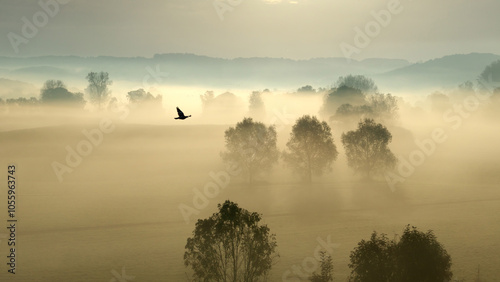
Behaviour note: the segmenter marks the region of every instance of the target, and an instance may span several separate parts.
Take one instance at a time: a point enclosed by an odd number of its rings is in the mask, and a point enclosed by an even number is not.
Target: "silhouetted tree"
[[[395,97],[390,94],[375,93],[365,97],[367,98],[365,104],[361,105],[342,104],[337,110],[334,116],[330,116],[330,120],[335,120],[350,123],[354,121],[366,118],[389,120],[396,119],[398,115],[398,105],[396,97]]]
[[[188,238],[185,248],[184,261],[185,265],[192,268],[197,281],[259,281],[265,279],[275,260],[278,256],[275,251],[277,245],[275,235],[270,233],[270,229],[265,225],[260,225],[261,215],[241,208],[236,203],[226,200],[223,205],[218,204],[219,211],[208,218],[198,220],[192,237]]]
[[[209,106],[215,97],[213,91],[207,91],[202,95],[200,95],[200,98],[202,102],[202,108],[205,112],[205,108]]]
[[[221,121],[227,123],[229,119],[241,118],[246,112],[244,103],[242,99],[234,94],[229,92],[226,92],[216,96],[215,97],[213,91],[208,91],[203,95],[199,95],[202,102],[202,114],[205,121],[214,122]]]
[[[19,97],[17,98],[10,98],[5,101],[5,104],[19,107],[28,107],[35,106],[39,104],[39,100],[34,97],[30,97],[29,99],[24,97]]]
[[[427,99],[430,103],[431,109],[432,112],[440,114],[447,110],[447,109],[451,108],[451,104],[452,105],[448,96],[440,92],[434,92],[427,97]]]
[[[147,92],[143,89],[139,89],[137,90],[131,91],[127,93],[127,98],[132,106],[131,107],[136,113],[152,115],[157,115],[163,113],[162,96],[160,95],[154,96],[149,92]]]
[[[462,103],[467,97],[471,95],[475,95],[476,93],[474,84],[470,81],[465,81],[457,86],[455,90],[454,88],[448,95],[450,102],[457,103]]]
[[[377,92],[378,88],[373,80],[363,75],[348,75],[344,77],[339,77],[339,78],[335,84],[335,88],[339,88],[343,86],[345,86],[359,90],[363,93],[366,94],[373,94]]]
[[[324,99],[323,105],[320,112],[323,117],[327,118],[335,114],[338,108],[343,104],[350,104],[354,106],[365,105],[365,94],[361,91],[357,89],[347,86],[343,85],[339,87],[334,89],[327,93]]]
[[[348,166],[361,173],[366,177],[370,177],[373,172],[382,172],[395,166],[397,161],[394,155],[387,146],[392,141],[392,136],[385,126],[379,123],[375,123],[373,119],[364,119],[363,121],[359,122],[357,130],[343,133],[341,139],[346,152],[348,162]]]
[[[450,269],[451,265],[451,258],[442,245],[437,241],[436,237],[431,230],[425,233],[417,230],[417,228],[408,226],[404,229],[403,234],[399,240],[394,239],[389,241],[385,235],[378,236],[376,232],[373,232],[369,241],[362,240],[358,245],[351,253],[349,266],[351,269],[350,281],[362,282],[367,281],[396,282],[402,281],[415,282],[419,282],[423,281],[434,282],[450,281],[453,275]]]
[[[107,101],[110,91],[107,87],[113,83],[109,78],[109,74],[106,72],[89,72],[86,78],[88,81],[88,86],[85,91],[89,94],[91,102],[97,105],[98,109],[101,110],[101,106]]]
[[[301,87],[297,89],[297,93],[316,93],[316,91],[311,85],[307,85],[302,87]]]
[[[244,171],[247,175],[249,183],[252,183],[254,176],[261,172],[266,172],[277,162],[279,154],[276,143],[277,139],[277,134],[274,126],[266,127],[262,122],[255,122],[250,118],[244,118],[243,121],[237,123],[235,128],[231,127],[225,131],[226,151],[221,152],[221,156],[224,161],[231,164],[236,165]]]
[[[417,230],[417,228],[407,225],[399,241],[396,246],[395,254],[396,266],[394,273],[394,281],[401,281],[416,282],[425,281],[434,282],[449,281],[452,277],[452,273],[450,269],[451,265],[451,258],[447,252],[437,240],[436,237],[431,230],[425,233]]]
[[[334,116],[330,116],[330,121],[334,120],[343,122],[348,123],[352,123],[364,118],[372,118],[374,115],[372,107],[368,106],[369,105],[354,106],[350,104],[342,104],[337,110]]]
[[[375,118],[385,120],[389,120],[397,118],[398,114],[398,108],[399,110],[397,98],[389,93],[388,94],[374,93],[374,94],[367,96],[367,104],[371,109],[372,113],[372,117]]]
[[[47,90],[59,88],[67,88],[67,86],[60,80],[47,80],[42,88],[41,92],[43,92]]]
[[[0,114],[3,114],[8,113],[8,107],[6,105],[5,99],[4,101],[1,97],[0,99]]]
[[[73,93],[67,90],[66,85],[62,81],[58,80],[47,80],[41,90],[40,101],[41,102],[46,105],[62,105],[66,106],[83,108],[85,105],[85,101],[82,93]]]
[[[333,281],[333,264],[332,259],[330,255],[326,255],[326,251],[321,251],[320,254],[320,263],[321,271],[319,274],[315,272],[309,279],[312,282],[328,282]]]
[[[107,111],[115,111],[113,110],[117,109],[118,105],[118,99],[115,97],[111,97],[111,98],[107,106]]]
[[[331,163],[337,158],[338,153],[332,137],[331,129],[325,121],[321,122],[314,116],[305,115],[297,120],[293,127],[287,146],[289,152],[285,151],[283,157],[287,164],[292,167],[294,171],[304,176],[311,183],[313,174],[321,175],[325,170],[331,169]]]
[[[478,82],[477,80],[479,89],[483,91],[492,92],[495,88],[500,87],[500,60],[498,60],[485,67],[484,71],[479,75]]]
[[[349,280],[355,282],[363,282],[367,281],[382,282],[386,282],[393,281],[394,263],[395,256],[393,255],[395,249],[394,242],[389,240],[384,234],[379,235],[374,231],[371,236],[369,241],[361,240],[356,248],[350,253],[350,259],[349,268],[351,268],[351,275]]]
[[[264,104],[262,97],[262,93],[258,91],[253,91],[250,96],[249,101],[249,115],[254,118],[257,119],[261,119],[265,118],[266,112]]]

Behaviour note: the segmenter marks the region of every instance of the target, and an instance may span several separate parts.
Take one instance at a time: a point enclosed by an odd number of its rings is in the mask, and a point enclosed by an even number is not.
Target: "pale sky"
[[[352,53],[352,59],[377,58],[400,58],[412,61],[425,60],[460,53],[500,53],[500,1],[496,0],[400,0],[180,0],[58,0],[58,4],[55,13],[47,13],[35,0],[0,0],[0,56],[76,55],[81,56],[137,56],[150,57],[158,53],[189,53],[224,58],[247,57],[280,57],[296,59],[306,59],[318,57],[344,57],[341,47],[343,43],[357,48],[357,53]],[[367,26],[373,29],[368,43],[363,46],[355,43],[356,27],[363,31]],[[376,22],[373,14],[382,10],[388,11],[392,18],[382,25]],[[57,0],[41,0],[42,3],[53,3]],[[37,28],[35,32],[27,26],[32,24]],[[394,5],[392,12],[387,8]]]

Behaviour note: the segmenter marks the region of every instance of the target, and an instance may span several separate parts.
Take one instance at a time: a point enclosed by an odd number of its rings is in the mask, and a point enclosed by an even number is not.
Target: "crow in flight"
[[[177,107],[176,107],[178,115],[179,116],[174,119],[179,119],[183,120],[189,117],[191,117],[191,115],[187,116],[185,116],[183,112]]]

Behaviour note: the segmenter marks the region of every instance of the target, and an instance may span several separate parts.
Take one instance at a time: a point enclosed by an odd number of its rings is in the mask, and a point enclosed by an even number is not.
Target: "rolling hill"
[[[405,60],[376,58],[359,61],[353,60],[349,61],[344,58],[315,58],[307,60],[295,60],[283,58],[238,58],[230,59],[216,58],[191,54],[158,54],[150,58],[138,57],[102,57],[52,56],[21,58],[0,57],[1,74],[5,79],[26,81],[40,85],[48,79],[61,79],[68,84],[85,85],[85,75],[91,71],[107,71],[115,82],[125,81],[139,83],[149,80],[159,84],[204,87],[209,88],[245,88],[254,89],[275,88],[289,90],[308,84],[317,87],[330,87],[339,77],[349,74],[362,74],[373,78],[381,91],[388,92],[400,90],[419,90],[433,88],[439,89],[453,87],[467,80],[474,81],[484,68],[489,64],[500,59],[500,55],[472,53],[446,56],[420,63],[411,63]]]

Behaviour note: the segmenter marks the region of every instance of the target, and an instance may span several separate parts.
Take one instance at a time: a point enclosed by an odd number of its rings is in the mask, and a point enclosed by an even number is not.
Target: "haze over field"
[[[253,1],[84,1],[78,0],[0,1],[0,114],[0,152],[4,169],[0,176],[1,218],[6,225],[0,233],[0,281],[375,281],[500,281],[500,98],[500,40],[497,34],[499,1],[440,1],[302,1],[263,0]]]

